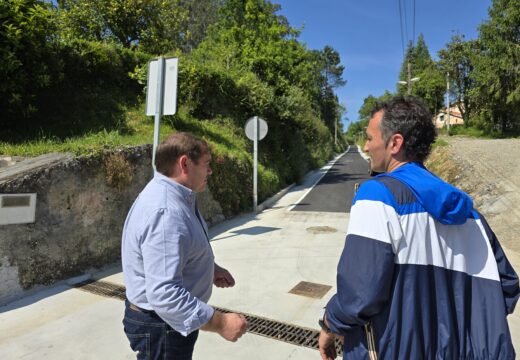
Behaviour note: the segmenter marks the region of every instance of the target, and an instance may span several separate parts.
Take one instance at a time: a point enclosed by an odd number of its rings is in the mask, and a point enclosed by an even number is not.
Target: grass
[[[80,136],[63,139],[42,136],[42,137],[15,144],[4,142],[0,142],[0,154],[15,156],[31,157],[53,152],[68,152],[78,155],[91,155],[102,151],[106,149],[145,144],[149,144],[153,142],[153,128],[154,130],[153,118],[146,117],[141,109],[133,109],[127,112],[127,122],[128,128],[123,131],[113,130],[109,131],[105,130]],[[160,136],[162,139],[173,131],[172,127],[167,122],[163,121],[161,125]]]
[[[438,147],[445,147],[449,145],[449,143],[445,140],[441,138],[437,138],[435,142],[433,143],[432,148],[433,149],[437,148]]]
[[[154,121],[153,117],[144,116],[144,109],[137,108],[127,111],[127,128],[120,130],[102,131],[64,139],[43,136],[39,138],[15,144],[6,142],[0,142],[0,154],[15,156],[31,157],[54,152],[67,152],[77,155],[90,155],[98,153],[104,150],[128,146],[133,146],[153,143]],[[243,134],[243,129],[237,127],[231,119],[223,118],[210,121],[203,121],[192,118],[181,110],[176,116],[165,116],[161,119],[160,140],[175,131],[189,131],[211,143],[213,152],[217,155],[222,154],[233,157],[243,158],[249,156],[249,145]]]
[[[451,126],[449,132],[448,132],[446,128],[441,129],[441,134],[446,135],[452,136],[453,135],[460,135],[469,137],[480,138],[491,138],[491,136],[485,134],[483,130],[473,127],[455,126]]]

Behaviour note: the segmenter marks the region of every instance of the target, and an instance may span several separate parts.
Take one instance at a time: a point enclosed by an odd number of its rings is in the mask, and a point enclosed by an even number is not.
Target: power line
[[[402,11],[401,0],[398,0],[399,10],[400,21],[401,35],[402,48],[403,54],[403,59],[405,56],[405,50],[404,41],[403,24],[403,20]]]
[[[415,46],[415,24],[416,16],[416,0],[414,0],[413,5],[413,32],[412,45]]]
[[[403,11],[405,22],[404,20],[404,25],[406,37],[406,43],[408,44],[410,40],[409,37],[408,24],[408,20],[406,6],[406,0],[403,0]]]

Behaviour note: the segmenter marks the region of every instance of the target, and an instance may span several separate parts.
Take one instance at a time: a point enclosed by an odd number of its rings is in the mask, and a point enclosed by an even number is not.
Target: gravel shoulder
[[[457,173],[455,177],[454,184],[466,191],[474,198],[476,209],[483,213],[497,236],[509,257],[520,258],[520,243],[518,233],[520,229],[520,139],[478,139],[462,137],[443,138],[449,142],[449,151],[456,166]]]

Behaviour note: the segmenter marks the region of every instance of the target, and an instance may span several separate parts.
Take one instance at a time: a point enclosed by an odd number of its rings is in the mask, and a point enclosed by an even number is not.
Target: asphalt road
[[[354,196],[355,184],[360,184],[369,178],[367,161],[362,158],[358,151],[357,147],[351,146],[348,152],[339,159],[326,174],[312,189],[291,211],[335,212],[350,212],[351,204]]]

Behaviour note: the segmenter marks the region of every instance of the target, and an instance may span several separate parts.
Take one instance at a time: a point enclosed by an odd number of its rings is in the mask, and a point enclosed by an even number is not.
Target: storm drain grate
[[[81,290],[98,295],[124,300],[126,299],[125,291],[125,287],[120,285],[102,281],[87,280],[87,281],[76,284],[75,287]]]
[[[241,314],[245,316],[249,324],[247,332],[254,334],[300,346],[318,350],[318,344],[319,332],[313,329],[298,326],[285,323],[244,313],[233,311],[215,306],[215,309],[224,313],[228,313],[233,312]],[[75,285],[75,287],[81,290],[98,295],[107,297],[116,298],[122,300],[126,299],[124,286],[103,281],[99,281],[89,280]],[[336,338],[336,348],[338,356],[342,356],[342,343]]]

